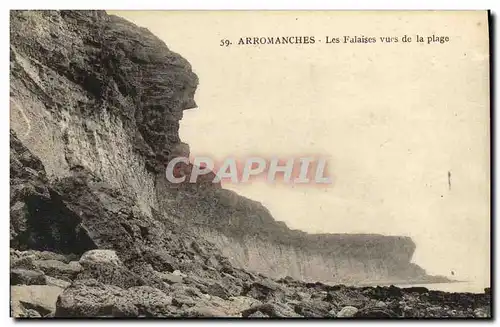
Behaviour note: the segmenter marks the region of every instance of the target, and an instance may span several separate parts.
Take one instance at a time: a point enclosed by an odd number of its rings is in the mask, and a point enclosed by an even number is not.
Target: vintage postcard
[[[11,316],[18,318],[107,317],[202,318],[206,317],[259,318],[491,318],[490,205],[490,16],[485,11],[21,11],[10,12],[10,284]]]

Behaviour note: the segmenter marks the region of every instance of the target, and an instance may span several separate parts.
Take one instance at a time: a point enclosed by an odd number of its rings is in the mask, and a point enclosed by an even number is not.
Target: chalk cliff
[[[204,188],[202,192],[176,193],[177,200],[162,207],[165,212],[183,213],[191,228],[218,247],[222,252],[235,265],[278,278],[288,276],[307,281],[319,281],[352,284],[369,284],[429,280],[423,269],[410,262],[416,246],[409,237],[389,236],[370,234],[309,234],[302,231],[289,229],[285,223],[275,220],[264,206],[257,202],[238,195],[232,191],[223,189],[209,190]]]
[[[11,16],[11,87],[11,247],[24,250],[31,249],[80,254],[95,248],[115,249],[125,265],[141,278],[162,286],[154,272],[160,266],[174,265],[185,272],[197,261],[232,270],[231,266],[276,277],[290,276],[301,280],[348,283],[369,283],[426,279],[425,271],[410,262],[416,246],[410,238],[394,236],[330,234],[312,235],[288,228],[284,223],[276,221],[261,204],[209,183],[177,186],[169,184],[163,175],[166,164],[173,155],[188,154],[188,146],[179,139],[179,123],[185,110],[196,107],[193,97],[199,80],[189,63],[146,29],[100,11],[12,11]],[[192,247],[212,248],[212,243],[216,250],[200,253]],[[188,258],[184,251],[191,248]]]

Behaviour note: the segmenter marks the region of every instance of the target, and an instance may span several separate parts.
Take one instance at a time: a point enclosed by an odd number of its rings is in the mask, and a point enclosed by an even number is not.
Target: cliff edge
[[[427,279],[425,271],[410,262],[416,246],[410,238],[393,236],[333,234],[313,235],[290,229],[283,223],[275,221],[266,208],[258,203],[212,184],[172,186],[165,180],[164,168],[173,155],[188,154],[188,146],[179,139],[179,123],[185,110],[196,107],[193,97],[199,80],[189,63],[147,30],[118,17],[99,11],[11,11],[11,78],[11,247],[20,250],[48,250],[58,253],[82,254],[92,249],[113,249],[137,279],[159,287],[163,285],[155,272],[168,266],[170,270],[203,271],[202,276],[213,278],[211,270],[203,270],[202,266],[226,267],[228,271],[244,269],[277,278],[288,276],[302,280],[353,284]]]

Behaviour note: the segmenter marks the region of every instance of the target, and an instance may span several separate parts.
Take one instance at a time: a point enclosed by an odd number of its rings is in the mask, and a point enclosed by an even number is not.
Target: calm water
[[[401,288],[414,287],[416,286],[421,287],[425,287],[431,290],[436,290],[448,292],[461,292],[480,293],[484,293],[484,287],[489,287],[482,284],[471,282],[456,282],[454,283],[434,283],[428,284],[394,285]]]

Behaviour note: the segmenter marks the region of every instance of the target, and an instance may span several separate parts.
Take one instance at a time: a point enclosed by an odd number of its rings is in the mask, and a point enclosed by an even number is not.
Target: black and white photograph
[[[209,10],[18,10],[10,10],[9,35],[9,159],[10,201],[9,230],[10,318],[44,320],[60,318],[197,319],[269,320],[278,319],[321,319],[325,320],[492,319],[492,133],[491,46],[492,14],[487,10]]]

